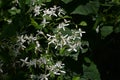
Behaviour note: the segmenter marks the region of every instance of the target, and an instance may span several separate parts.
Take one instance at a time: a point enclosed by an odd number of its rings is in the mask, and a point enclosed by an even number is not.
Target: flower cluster
[[[57,57],[59,53],[60,52],[64,54],[65,57],[67,53],[70,55],[69,53],[75,52],[73,53],[78,53],[81,48],[82,50],[82,44],[81,42],[84,31],[83,32],[81,28],[76,28],[76,26],[78,25],[74,24],[75,27],[71,29],[71,23],[72,23],[70,18],[66,18],[66,12],[59,6],[54,5],[54,6],[49,8],[44,4],[36,4],[36,2],[35,0],[31,0],[33,4],[32,3],[32,8],[31,8],[33,12],[29,12],[32,13],[30,18],[31,20],[30,26],[35,27],[35,29],[33,33],[32,33],[25,31],[25,34],[19,33],[17,33],[17,37],[13,43],[11,43],[11,41],[6,42],[3,46],[2,44],[1,47],[5,47],[6,43],[9,50],[13,55],[9,55],[12,56],[14,55],[16,57],[13,59],[19,58],[19,61],[17,61],[14,63],[19,62],[18,64],[22,64],[20,66],[20,68],[25,67],[27,67],[30,71],[28,75],[32,80],[49,80],[49,78],[56,76],[60,76],[61,74],[65,74],[66,72],[64,69],[65,64],[61,62],[63,61],[62,60],[56,59],[55,56]],[[8,22],[8,24],[11,24],[13,21],[10,19],[6,19],[4,20]],[[41,71],[40,73],[31,72],[32,69],[34,72],[34,69],[37,69]],[[16,7],[11,8],[12,12],[14,10],[20,12]],[[0,72],[2,72],[5,70],[2,70],[2,65],[0,65]],[[29,52],[34,56],[29,57]],[[19,3],[19,1],[17,0],[13,0],[16,2],[14,3]],[[65,50],[62,52],[61,50],[63,50],[63,49]],[[18,57],[18,55],[23,57]],[[54,49],[55,51],[51,50]],[[63,52],[65,51],[67,51],[67,52]],[[37,24],[37,29],[36,27]],[[26,54],[23,56],[22,55]],[[17,14],[16,12],[15,14]]]
[[[37,64],[38,65],[40,69],[41,65],[43,65],[47,63],[47,61],[48,61],[50,60],[43,57],[38,58],[40,59],[33,59],[29,61],[28,62],[28,57],[24,58],[26,59],[21,59],[19,60],[23,62],[22,66],[26,66],[25,65],[29,67],[34,66],[36,69]]]
[[[20,49],[24,50],[26,47],[27,49],[26,44],[28,45],[33,44],[35,45],[35,54],[37,51],[41,51],[40,46],[40,44],[38,40],[38,37],[36,37],[40,34],[36,34],[36,36],[33,36],[32,33],[29,37],[26,33],[25,35],[18,36],[17,44],[15,44],[19,46],[18,49]]]
[[[43,31],[45,30],[40,29],[35,32],[36,34],[33,35],[33,34],[28,35],[26,34],[19,36],[18,37],[17,44],[19,47],[19,49],[22,49],[24,51],[29,45],[34,44],[34,53],[37,53],[39,51],[41,56],[39,58],[35,58],[29,59],[31,58],[27,57],[24,59],[20,59],[21,63],[22,61],[22,66],[27,66],[28,68],[32,67],[41,69],[45,70],[42,73],[38,74],[33,74],[33,73],[30,75],[31,79],[46,80],[52,75],[59,75],[67,73],[63,70],[65,65],[62,62],[62,61],[53,60],[53,58],[50,53],[51,53],[50,47],[52,47],[53,49],[53,45],[55,50],[58,50],[54,53],[60,54],[57,51],[64,49],[68,52],[77,52],[82,48],[81,44],[82,45],[81,41],[83,33],[86,33],[80,29],[82,28],[76,29],[71,29],[69,28],[71,21],[67,19],[63,18],[65,19],[60,19],[63,21],[59,21],[54,25],[54,27],[50,34],[49,31],[47,33]],[[64,10],[63,10],[59,7],[55,6],[48,8],[41,8],[44,6],[40,5],[41,6],[35,5],[34,12],[34,17],[39,16],[39,15],[42,16],[42,20],[40,24],[41,26],[42,24],[42,28],[50,28],[46,25],[49,24],[51,24],[50,21],[51,20],[54,18],[55,19],[61,18],[61,14],[63,17],[65,14]],[[45,47],[43,51],[42,45],[40,41],[41,37],[45,39],[46,40],[45,43],[47,44],[46,49]],[[48,17],[52,19],[49,20],[47,19]],[[49,57],[46,56],[50,55],[49,56]],[[76,24],[75,26],[77,26]]]
[[[36,5],[34,9],[34,16],[40,15],[40,13],[41,13],[43,17],[47,15],[47,16],[51,17],[52,16],[56,16],[54,17],[60,16],[65,14],[64,10],[59,7],[58,7],[54,5],[53,7],[46,9],[48,8],[43,9],[42,10],[41,5]]]
[[[66,12],[62,9],[60,9],[62,8],[58,6],[58,8],[55,4],[53,7],[47,8],[43,8],[46,6],[42,4],[43,5],[35,5],[33,12],[34,10],[34,17],[41,16],[42,20],[41,18],[41,23],[40,24],[43,28],[52,22],[49,21],[51,20],[52,21],[53,18],[57,18],[56,19],[61,17],[66,14],[64,13]],[[62,23],[61,25],[63,25]]]
[[[49,43],[47,44],[51,45],[49,44],[54,44],[55,45],[55,49],[59,48],[58,49],[60,48],[61,49],[64,47],[66,47],[68,51],[72,52],[71,51],[77,52],[78,50],[76,49],[81,49],[82,48],[81,45],[81,38],[83,33],[86,33],[79,28],[78,30],[74,29],[71,30],[66,27],[66,26],[70,26],[68,25],[70,24],[65,22],[66,20],[65,21],[59,24],[56,29],[55,33],[53,35],[47,34]]]
[[[34,79],[43,80],[48,80],[49,76],[53,74],[56,75],[60,75],[66,73],[64,70],[61,70],[64,68],[64,64],[60,61],[59,61],[54,64],[53,63],[52,64],[53,60],[52,58],[47,58],[44,56],[40,57],[39,59],[35,59],[28,61],[28,57],[27,57],[24,59],[19,59],[23,62],[22,66],[27,66],[29,68],[32,66],[34,66],[34,68],[37,68],[37,66],[40,68],[44,68],[45,70],[44,74],[35,75],[33,74],[30,75],[30,78],[34,80]]]

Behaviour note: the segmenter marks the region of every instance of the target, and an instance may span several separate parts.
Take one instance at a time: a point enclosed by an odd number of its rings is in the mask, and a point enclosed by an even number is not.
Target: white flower
[[[50,23],[46,21],[46,18],[43,18],[42,24],[44,28],[46,25],[46,24]]]
[[[30,75],[30,78],[33,79],[37,79],[38,76],[36,75],[32,75],[34,74]]]
[[[59,61],[54,65],[57,67],[61,69],[63,68],[64,64],[63,65],[61,61]]]
[[[54,10],[46,9],[42,12],[44,12],[43,16],[49,15],[51,17],[52,16],[56,16],[57,18],[57,16]]]
[[[76,33],[80,34],[80,37],[82,37],[82,34],[86,32],[84,31],[82,31],[79,27],[79,30],[74,33]]]
[[[0,62],[0,73],[3,73],[2,67],[3,65],[1,61]]]
[[[36,47],[39,48],[40,46],[40,45],[39,41],[36,41]]]
[[[25,40],[23,35],[20,36],[18,36],[18,38],[17,42],[21,42],[22,44],[27,41]]]
[[[60,72],[65,74],[66,72],[62,70],[60,70]]]
[[[38,51],[42,51],[40,49],[40,45],[39,41],[36,41],[35,52],[36,54],[37,52]]]
[[[0,67],[0,72],[3,73],[3,71]]]
[[[73,51],[77,52],[76,46],[77,48],[76,44],[73,45],[69,45],[70,49],[69,47],[68,51]]]
[[[96,33],[99,33],[100,26],[98,25],[96,29]]]
[[[33,41],[37,40],[37,37],[33,37],[33,34],[31,34],[29,38],[32,42]]]
[[[36,16],[40,14],[40,10],[41,6],[37,6],[37,4],[34,9],[34,14],[35,12],[34,16]]]
[[[24,38],[25,40],[29,40],[29,38],[27,34],[25,34]]]
[[[29,64],[28,62],[27,65],[28,67],[33,66],[36,68],[36,66],[37,60],[35,59],[31,60],[30,60]]]
[[[34,5],[35,5],[36,0],[31,0],[33,6]]]
[[[43,35],[45,34],[41,31],[37,30],[38,35],[42,34]]]
[[[56,75],[60,75],[60,74],[59,70],[56,69],[56,71],[52,72]]]
[[[71,21],[67,21],[65,18],[64,21],[65,23],[69,23]]]
[[[43,57],[41,57],[41,58],[37,60],[37,63],[41,65],[42,64],[46,64],[47,63],[47,59]]]
[[[38,36],[43,35],[47,40],[47,38],[43,31],[37,30],[37,32],[36,36]]]
[[[58,61],[55,65],[47,66],[47,69],[51,71],[49,72],[51,72],[56,75],[61,75],[59,74],[64,73],[66,72],[62,70],[60,70],[64,68],[64,63],[63,65],[61,61]]]
[[[56,11],[59,7],[58,8],[55,4],[52,8],[49,8],[53,11]]]
[[[59,24],[58,27],[59,29],[63,29],[65,32],[65,26],[66,26],[70,25],[63,22]]]
[[[43,16],[46,16],[47,15],[51,17],[51,16],[55,16],[55,17],[63,15],[65,15],[65,10],[64,12],[62,8],[61,10],[61,8],[56,6],[55,4],[54,6],[48,9],[46,9],[42,12],[44,13]]]
[[[56,44],[57,41],[56,36],[56,35],[53,36],[49,34],[47,34],[49,43],[47,44],[53,44],[51,43]]]
[[[17,45],[23,50],[27,47],[25,46],[21,43]]]
[[[67,43],[67,40],[68,34],[67,34],[64,36],[61,35],[62,43],[64,45],[68,44]]]
[[[23,65],[28,64],[27,59],[28,61],[28,57],[26,57],[24,61],[24,59],[21,59],[19,60],[23,62],[22,66],[25,66]]]
[[[35,59],[29,61],[31,62],[26,61],[28,60],[28,57],[26,57],[24,61],[24,59],[19,59],[23,62],[22,66],[24,66],[26,64],[28,67],[33,66],[36,68],[37,60]]]
[[[41,74],[40,76],[40,80],[48,80],[48,78],[50,74],[44,75],[46,74]]]
[[[26,47],[25,45],[24,47],[24,43],[27,41],[25,40],[23,35],[19,36],[18,35],[17,45],[21,48],[22,48],[23,51]]]
[[[28,36],[28,40],[27,42],[29,45],[31,41],[32,43],[37,40],[37,37],[34,37],[33,34],[30,34],[29,38]]]
[[[62,10],[64,9],[59,8],[58,11],[58,15],[61,16],[62,14],[65,15],[65,11]]]

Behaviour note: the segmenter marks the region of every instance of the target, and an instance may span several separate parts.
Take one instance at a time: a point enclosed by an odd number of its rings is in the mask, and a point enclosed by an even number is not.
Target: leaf
[[[31,19],[31,23],[36,29],[40,29],[42,27],[39,25],[38,24],[32,17]]]
[[[87,26],[87,23],[85,21],[81,21],[79,25],[83,26]]]
[[[113,32],[113,26],[104,26],[100,29],[101,31],[101,35],[103,38],[107,36]]]
[[[71,79],[73,80],[80,80],[80,77],[76,76]]]
[[[31,3],[31,1],[29,0],[25,0],[25,3],[30,5]]]
[[[100,77],[100,75],[96,66],[92,61],[90,65],[90,66],[83,65],[83,69],[84,75],[80,77],[82,78],[79,80],[101,80]]]
[[[119,33],[120,31],[120,25],[114,29],[115,34],[116,33]]]
[[[38,0],[39,5],[40,4],[48,2],[51,2],[51,0]]]
[[[61,48],[59,53],[62,54],[64,53],[65,49],[65,47],[62,48],[62,50]]]
[[[90,13],[96,14],[99,8],[99,2],[97,1],[91,1],[85,5],[81,5],[76,8],[71,14],[76,14],[85,15],[92,14]]]
[[[76,14],[87,15],[88,13],[85,8],[85,6],[81,5],[77,7],[72,13],[72,14]]]
[[[11,15],[15,15],[20,13],[21,11],[22,10],[15,8],[17,7],[14,7],[8,10],[8,11]]]
[[[67,4],[68,3],[72,1],[73,0],[62,0],[63,2]]]
[[[51,0],[46,0],[46,2],[51,2]]]
[[[84,58],[85,62],[90,63],[91,63],[91,60],[87,57]]]
[[[97,31],[96,30],[98,27],[99,29],[98,24],[102,21],[104,21],[104,17],[100,16],[102,15],[97,15],[94,26],[93,25],[93,30]],[[99,31],[98,30],[98,32],[99,32]]]

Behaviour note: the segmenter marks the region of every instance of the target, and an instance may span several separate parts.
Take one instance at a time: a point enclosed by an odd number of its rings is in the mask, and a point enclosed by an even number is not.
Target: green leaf
[[[85,62],[90,63],[91,63],[91,60],[87,57],[84,58]]]
[[[63,2],[67,4],[68,3],[72,1],[73,0],[62,0]]]
[[[80,80],[80,77],[76,76],[71,79],[73,80]]]
[[[62,54],[64,53],[65,49],[65,47],[62,48],[62,50],[61,48],[59,53]]]
[[[46,0],[46,2],[51,2],[51,0]]]
[[[29,0],[25,0],[25,3],[30,5],[31,3],[31,1]]]
[[[11,15],[15,15],[20,13],[21,11],[22,10],[15,8],[17,7],[14,7],[8,10],[8,11]]]
[[[87,26],[87,23],[85,21],[81,21],[79,25],[82,26]]]
[[[85,5],[81,5],[76,8],[71,14],[76,14],[85,15],[92,14],[90,13],[96,14],[99,8],[99,2],[97,1],[91,1]]]
[[[79,80],[101,80],[100,77],[100,75],[96,66],[92,61],[90,66],[83,65],[83,69],[84,75],[80,77],[82,78]]]
[[[51,2],[51,0],[38,0],[38,2],[37,0],[38,4],[46,3],[47,2]]]
[[[41,27],[32,17],[31,19],[31,23],[36,29],[40,29]]]
[[[85,8],[85,6],[81,5],[77,7],[72,13],[73,14],[79,14],[84,15],[88,15],[88,13]]]
[[[103,38],[109,35],[113,32],[113,26],[104,26],[100,29],[101,31],[101,35]]]
[[[120,25],[114,29],[115,34],[116,33],[119,33],[120,31]]]

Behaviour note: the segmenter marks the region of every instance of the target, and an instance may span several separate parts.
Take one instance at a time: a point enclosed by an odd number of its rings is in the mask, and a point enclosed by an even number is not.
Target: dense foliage
[[[118,55],[120,47],[120,10],[120,0],[0,0],[0,80],[116,80],[119,76],[117,75],[119,71],[119,66],[120,68],[119,62],[115,60],[110,61],[113,58],[119,59]],[[116,65],[115,62],[117,63],[117,67],[112,65]]]

